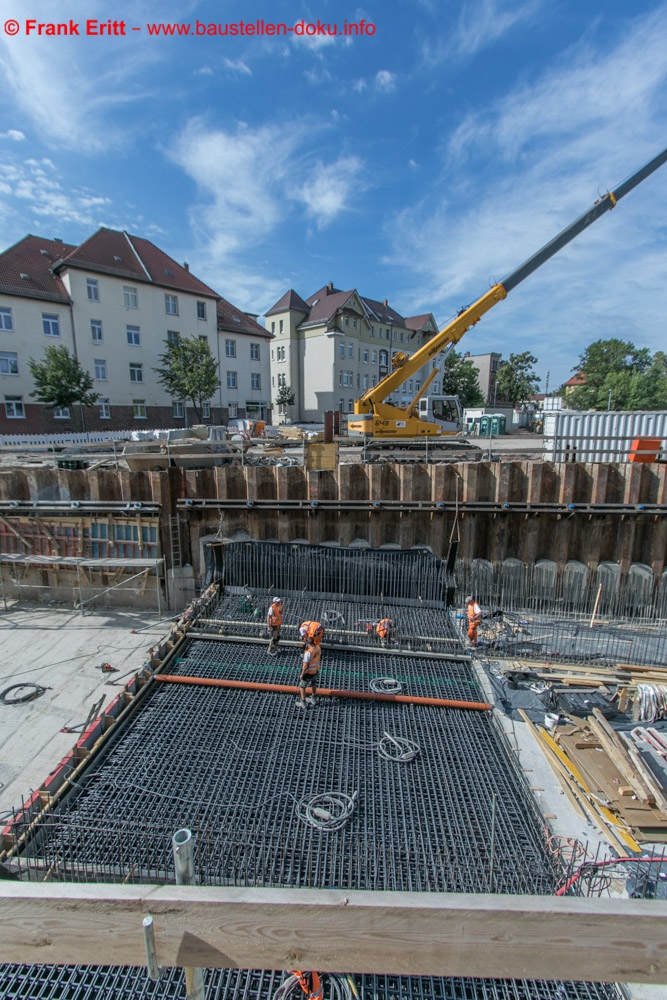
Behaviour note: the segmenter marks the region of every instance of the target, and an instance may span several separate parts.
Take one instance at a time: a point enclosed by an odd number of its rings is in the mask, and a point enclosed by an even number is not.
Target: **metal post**
[[[493,793],[492,798],[491,831],[490,856],[489,861],[489,891],[494,892],[494,873],[495,851],[495,834],[496,822],[497,800],[497,793]]]
[[[144,917],[142,922],[143,926],[146,955],[146,962],[149,977],[153,980],[159,980],[161,976],[162,971],[158,964],[153,918],[149,915]]]
[[[176,880],[176,885],[193,885],[195,881],[193,845],[192,831],[186,829],[180,829],[173,835],[172,842]],[[203,969],[195,967],[185,967],[186,990],[187,1000],[205,1000],[205,986]]]

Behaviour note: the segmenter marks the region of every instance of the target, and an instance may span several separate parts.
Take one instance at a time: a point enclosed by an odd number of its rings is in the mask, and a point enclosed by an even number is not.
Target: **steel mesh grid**
[[[179,969],[167,969],[159,981],[151,981],[142,967],[15,966],[0,966],[0,999],[7,1000],[94,1000],[101,996],[117,998],[130,996],[134,1000],[186,1000],[184,973]],[[361,975],[353,977],[362,1000],[620,1000],[620,991],[614,985],[518,980],[487,980],[458,978],[404,977]],[[233,970],[205,970],[207,999],[216,1000],[270,1000],[283,978],[283,973]],[[325,976],[325,1000],[327,995]]]
[[[314,596],[355,595],[356,601],[365,601],[371,594],[396,603],[419,601],[427,602],[441,608],[446,590],[453,585],[453,575],[447,571],[446,564],[427,549],[393,550],[362,548],[340,548],[335,546],[248,541],[225,544],[222,548],[223,580],[226,587],[248,588],[265,594],[275,590],[283,594],[297,595],[308,592]]]
[[[341,690],[368,691],[371,678],[390,676],[402,683],[406,694],[470,701],[486,701],[472,668],[465,662],[417,657],[395,653],[383,656],[381,652],[356,652],[325,648],[322,653],[322,665],[319,681],[321,686]],[[268,645],[192,638],[186,645],[182,655],[173,661],[170,672],[177,675],[240,680],[251,683],[262,682],[293,685],[297,683],[301,664],[301,649],[290,646],[280,646],[275,656],[268,656]]]
[[[318,620],[325,626],[327,642],[346,645],[380,647],[380,642],[373,626],[383,617],[391,617],[395,627],[395,638],[401,648],[406,649],[451,652],[458,648],[458,635],[447,612],[443,609],[368,601],[362,604],[357,601],[299,596],[284,599],[283,638],[298,639],[298,625],[305,620]],[[266,637],[265,622],[272,595],[260,595],[247,592],[221,595],[217,607],[209,608],[195,620],[197,631],[243,636]]]
[[[170,835],[184,824],[197,832],[197,861],[200,879],[211,884],[278,885],[417,891],[483,892],[546,893],[552,892],[557,870],[545,847],[539,821],[526,796],[521,776],[487,715],[455,709],[443,710],[426,706],[322,699],[316,708],[302,714],[290,695],[174,685],[161,688],[98,763],[94,763],[58,811],[45,821],[18,863],[26,875],[89,881],[124,878],[135,881],[172,880]],[[325,834],[306,825],[298,817],[296,803],[304,797],[335,790],[360,796],[351,821],[339,832]],[[381,759],[375,745],[385,731],[420,744],[420,754],[407,765]],[[489,878],[492,793],[498,796],[493,883]]]

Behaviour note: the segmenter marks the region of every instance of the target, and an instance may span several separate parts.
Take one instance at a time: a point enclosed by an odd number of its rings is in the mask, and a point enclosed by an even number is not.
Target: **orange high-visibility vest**
[[[273,627],[282,625],[283,619],[282,605],[280,604],[272,603],[269,609],[267,619],[268,624]]]
[[[322,642],[324,631],[323,625],[318,622],[314,622],[306,621],[301,624],[300,629],[306,628],[306,631],[303,637],[304,639],[311,638],[318,647]]]
[[[467,615],[469,626],[478,625],[482,617],[481,610],[476,602],[470,602],[467,606]],[[478,610],[474,611],[476,607]]]
[[[380,638],[385,638],[388,634],[392,627],[392,621],[390,618],[386,618],[379,621],[376,627],[376,632]]]
[[[321,647],[318,645],[307,646],[303,659],[303,673],[308,676],[313,676],[317,674],[320,668],[321,656]]]

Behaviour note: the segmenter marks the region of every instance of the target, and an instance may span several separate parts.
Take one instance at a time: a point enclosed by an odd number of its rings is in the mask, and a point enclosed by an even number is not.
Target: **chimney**
[[[332,293],[334,288],[334,285],[332,281],[330,281],[328,285],[328,293]]]
[[[383,303],[384,307],[388,307],[388,300],[385,298],[383,301]]]
[[[185,271],[189,272],[189,263],[186,261],[183,262],[183,267],[185,270]]]

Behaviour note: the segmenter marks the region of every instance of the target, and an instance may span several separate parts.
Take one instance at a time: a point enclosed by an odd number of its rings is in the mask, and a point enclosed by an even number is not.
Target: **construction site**
[[[30,602],[60,610],[62,632],[100,621],[123,637],[124,661],[102,633],[90,633],[75,655],[121,673],[107,701],[88,682],[80,708],[74,693],[83,663],[67,682],[71,709],[85,715],[63,754],[51,740],[61,725],[43,707],[58,698],[56,670],[30,675],[39,647],[11,655],[2,698],[2,805],[0,997],[80,1000],[100,991],[119,997],[236,997],[417,998],[647,998],[667,978],[664,931],[667,872],[667,620],[667,468],[664,464],[505,462],[340,466],[333,470],[241,467],[149,472],[12,468],[0,470],[3,628],[29,628]],[[323,624],[322,667],[315,705],[299,702],[300,623]],[[21,778],[30,727],[52,746],[24,784]],[[277,594],[285,608],[277,654],[268,657],[267,611]],[[483,609],[475,646],[468,637],[467,595]],[[381,640],[376,625],[390,618],[390,635]]]

